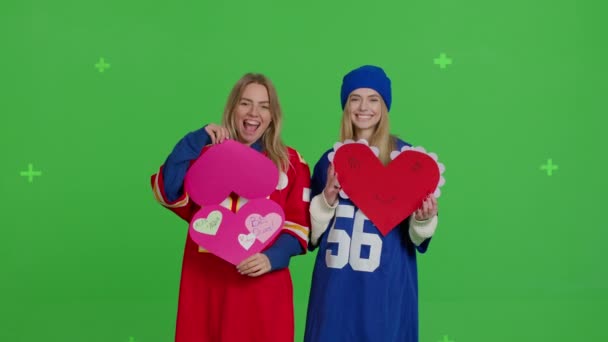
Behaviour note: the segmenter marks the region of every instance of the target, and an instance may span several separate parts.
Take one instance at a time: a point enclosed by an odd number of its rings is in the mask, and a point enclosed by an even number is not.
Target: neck
[[[356,130],[355,135],[357,139],[357,140],[362,139],[366,139],[369,143],[373,133],[373,128],[370,128],[361,130],[358,129]]]

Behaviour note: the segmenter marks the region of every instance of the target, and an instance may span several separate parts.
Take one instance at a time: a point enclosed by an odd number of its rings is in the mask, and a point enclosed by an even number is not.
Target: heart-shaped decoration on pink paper
[[[276,188],[279,178],[279,171],[275,164],[266,156],[250,147],[232,140],[228,140],[219,144],[211,146],[195,161],[186,174],[184,182],[185,190],[193,201],[201,206],[219,204],[233,192],[244,198],[264,198],[270,195]]]
[[[283,218],[279,214],[271,213],[265,216],[257,214],[252,214],[248,216],[245,223],[247,228],[249,232],[253,233],[259,241],[263,243],[267,241],[274,233],[276,226],[282,226]]]
[[[284,213],[281,207],[274,201],[263,198],[249,201],[236,213],[220,205],[203,206],[193,217],[189,226],[189,235],[199,246],[234,265],[238,265],[243,260],[250,256],[263,250],[280,232],[284,223]]]

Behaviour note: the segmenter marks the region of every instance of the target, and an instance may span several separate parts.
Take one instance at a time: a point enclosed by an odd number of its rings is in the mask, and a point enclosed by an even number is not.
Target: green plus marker
[[[28,181],[29,183],[33,183],[33,177],[36,176],[41,176],[43,172],[39,171],[35,171],[33,170],[33,166],[30,162],[30,164],[28,164],[28,171],[21,171],[20,174],[21,176],[28,177]]]
[[[456,341],[450,340],[449,341],[448,335],[444,335],[442,340],[438,342],[454,342]]]
[[[553,165],[552,159],[548,159],[547,164],[540,167],[541,170],[546,170],[548,176],[552,176],[553,171],[558,169],[558,167],[557,165]]]
[[[448,58],[447,57],[445,53],[441,53],[439,57],[434,59],[434,64],[435,64],[439,65],[441,69],[445,69],[447,65],[453,64],[452,63],[452,59]]]
[[[102,57],[96,65],[95,63],[95,67],[100,71],[98,72],[104,72],[106,68],[107,69],[110,68],[110,64],[106,63],[103,57]]]

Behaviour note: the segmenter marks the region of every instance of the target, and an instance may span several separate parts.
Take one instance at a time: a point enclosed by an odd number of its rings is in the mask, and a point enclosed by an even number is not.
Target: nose
[[[369,105],[367,99],[362,99],[360,102],[359,110],[364,111],[368,109]]]
[[[258,108],[255,104],[251,104],[253,105],[249,106],[247,113],[247,115],[251,116],[255,116],[257,114],[258,110],[257,108]]]

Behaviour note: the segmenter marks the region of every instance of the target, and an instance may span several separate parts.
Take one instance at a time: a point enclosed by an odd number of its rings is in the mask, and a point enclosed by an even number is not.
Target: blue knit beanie
[[[341,91],[341,99],[342,109],[344,109],[349,95],[353,91],[359,88],[371,88],[378,92],[382,97],[389,111],[390,111],[392,97],[391,94],[391,82],[382,68],[370,65],[366,65],[351,71],[344,76]]]

